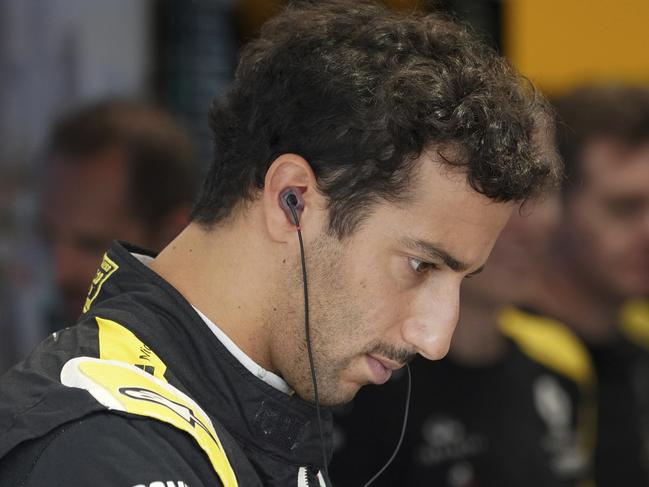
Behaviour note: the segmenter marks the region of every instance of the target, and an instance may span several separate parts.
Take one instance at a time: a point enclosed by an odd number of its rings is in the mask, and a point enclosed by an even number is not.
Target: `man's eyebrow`
[[[438,245],[418,239],[412,239],[406,238],[401,241],[407,247],[425,254],[431,259],[442,259],[445,264],[451,269],[456,272],[462,272],[466,271],[471,267],[470,264],[463,262],[452,255]],[[477,274],[483,270],[484,266],[482,266],[478,269],[470,274],[472,275]]]

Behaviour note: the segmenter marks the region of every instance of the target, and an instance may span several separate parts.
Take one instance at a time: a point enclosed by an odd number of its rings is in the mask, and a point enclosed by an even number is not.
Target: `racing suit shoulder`
[[[514,341],[522,352],[534,361],[577,384],[582,389],[591,392],[596,381],[594,367],[589,352],[581,340],[565,325],[549,317],[531,313],[515,308],[506,308],[500,311],[499,320],[499,329],[507,337]]]
[[[649,350],[649,299],[640,299],[627,302],[621,309],[620,316],[621,327],[623,335],[636,345],[645,350]]]
[[[0,461],[0,480],[2,485],[13,485],[23,487],[79,487],[91,485],[98,487],[194,487],[223,486],[204,453],[196,447],[194,441],[188,434],[169,425],[150,419],[101,412],[62,425],[41,438],[25,442]]]

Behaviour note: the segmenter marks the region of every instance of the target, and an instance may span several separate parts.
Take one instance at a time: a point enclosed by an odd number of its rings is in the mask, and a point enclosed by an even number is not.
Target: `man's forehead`
[[[400,207],[393,206],[375,220],[377,224],[385,227],[384,234],[387,238],[396,236],[403,247],[416,251],[423,258],[428,257],[444,262],[448,267],[459,272],[474,272],[482,266],[498,235],[509,218],[515,204],[495,202],[474,190],[462,175],[453,174],[450,178],[447,174],[431,172],[428,176],[423,176],[418,183],[418,191],[409,203]]]
[[[620,141],[610,138],[593,139],[587,143],[582,152],[581,161],[581,174],[585,183],[593,183],[603,185],[609,184],[617,179],[622,179],[626,178],[633,179],[633,175],[649,174],[649,141],[643,144],[631,146]]]
[[[86,185],[109,186],[116,188],[126,187],[129,179],[128,160],[124,152],[116,149],[108,149],[99,153],[86,156],[69,155],[55,155],[48,161],[44,172],[47,178],[55,178],[57,184],[78,184],[83,181]]]
[[[450,217],[449,222],[456,222],[463,218],[473,219],[474,215],[478,221],[481,214],[491,212],[500,205],[511,205],[507,203],[498,203],[477,191],[469,182],[467,172],[460,167],[455,166],[445,161],[444,154],[432,150],[424,152],[418,161],[417,171],[412,179],[410,189],[413,193],[410,203],[410,211],[419,209],[431,215],[440,213]]]
[[[78,214],[82,212],[94,213],[98,219],[111,214],[120,214],[128,210],[128,196],[129,186],[128,175],[125,170],[126,166],[119,158],[103,156],[95,159],[89,159],[85,161],[75,161],[67,160],[61,157],[52,160],[45,170],[42,191],[44,212],[61,212]]]

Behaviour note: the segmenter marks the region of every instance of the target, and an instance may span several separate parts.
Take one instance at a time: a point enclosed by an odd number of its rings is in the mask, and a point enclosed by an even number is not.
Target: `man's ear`
[[[263,195],[264,216],[268,233],[274,240],[282,242],[295,238],[295,224],[286,204],[282,204],[282,197],[286,196],[288,189],[292,189],[303,207],[295,210],[299,216],[300,223],[303,228],[308,226],[321,197],[316,190],[316,180],[312,168],[304,158],[295,154],[282,154],[273,161],[266,174]]]

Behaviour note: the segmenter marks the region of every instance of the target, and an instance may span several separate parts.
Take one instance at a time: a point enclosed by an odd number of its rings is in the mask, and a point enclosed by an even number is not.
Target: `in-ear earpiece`
[[[288,187],[280,192],[279,199],[280,205],[288,217],[296,226],[299,225],[299,218],[304,208],[304,201],[300,191],[294,187]]]

